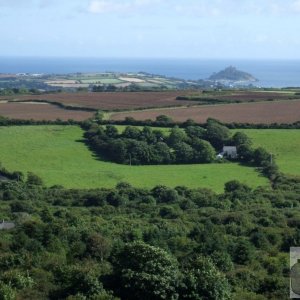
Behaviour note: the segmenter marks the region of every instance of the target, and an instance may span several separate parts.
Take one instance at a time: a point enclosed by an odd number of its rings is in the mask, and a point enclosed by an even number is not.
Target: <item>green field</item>
[[[253,129],[247,130],[235,130],[238,131],[243,131],[252,139],[254,147],[262,146],[274,155],[277,163],[281,171],[288,174],[295,175],[300,175],[300,161],[299,157],[300,153],[300,130],[282,129],[275,129],[277,130],[270,129],[266,130],[260,129],[257,130]]]
[[[17,170],[24,172],[31,171],[42,177],[48,186],[59,184],[71,188],[114,187],[119,181],[126,181],[138,187],[152,187],[160,184],[172,187],[179,185],[184,185],[192,188],[199,187],[211,188],[217,192],[222,192],[225,182],[233,179],[237,179],[254,187],[268,184],[266,179],[258,174],[253,168],[243,167],[236,164],[185,165],[159,166],[126,166],[98,160],[82,142],[83,131],[78,126],[24,126],[22,127],[0,127],[0,160],[5,167],[12,171]]]

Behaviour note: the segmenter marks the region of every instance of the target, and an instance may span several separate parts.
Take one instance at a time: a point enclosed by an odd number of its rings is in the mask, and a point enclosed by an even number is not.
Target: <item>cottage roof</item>
[[[237,147],[235,146],[224,146],[223,149],[223,151],[236,151],[237,149]]]

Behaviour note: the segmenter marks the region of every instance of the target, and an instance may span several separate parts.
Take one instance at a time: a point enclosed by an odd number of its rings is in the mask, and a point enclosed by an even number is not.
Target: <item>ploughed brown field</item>
[[[50,104],[39,104],[33,103],[35,104],[25,103],[0,103],[0,116],[9,117],[7,118],[15,119],[30,120],[28,119],[39,120],[54,120],[58,119],[65,120],[72,119],[78,121],[84,120],[89,118],[93,116],[93,113],[89,112],[81,111],[75,111],[62,109]]]
[[[239,91],[237,92],[232,92],[228,94],[213,95],[208,96],[208,98],[215,98],[224,100],[237,101],[244,102],[253,101],[257,102],[261,101],[276,100],[287,100],[290,98],[294,98],[294,97],[293,93],[280,92],[250,91]],[[205,94],[202,94],[203,98]]]
[[[186,94],[185,90],[177,92],[122,92],[110,93],[106,92],[100,93],[62,93],[56,94],[13,96],[4,96],[0,97],[0,100],[44,100],[54,102],[59,102],[65,105],[91,108],[107,110],[121,109],[131,109],[153,107],[162,107],[171,106],[195,104],[195,101],[182,101],[176,100],[176,96],[181,96]]]
[[[116,113],[110,116],[112,120],[122,120],[126,117],[132,117],[138,120],[154,119],[160,115],[166,115],[171,117],[175,121],[183,122],[188,119],[192,119],[197,122],[202,123],[206,122],[207,118],[214,118],[226,123],[234,122],[259,124],[260,123],[292,123],[300,120],[300,100],[287,100],[279,102],[263,102],[253,103],[233,104],[229,104],[209,106],[202,106],[183,108],[163,109],[123,113]]]

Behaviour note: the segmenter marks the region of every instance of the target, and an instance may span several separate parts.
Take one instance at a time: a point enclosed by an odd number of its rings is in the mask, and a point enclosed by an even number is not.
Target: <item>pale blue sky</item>
[[[134,57],[207,58],[263,58],[300,59],[300,0],[164,0],[0,0],[0,56],[39,56],[110,57]]]

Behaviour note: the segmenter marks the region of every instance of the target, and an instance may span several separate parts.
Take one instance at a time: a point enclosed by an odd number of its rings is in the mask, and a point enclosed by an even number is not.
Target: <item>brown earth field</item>
[[[13,119],[18,119],[27,120],[31,119],[36,120],[54,120],[58,119],[65,120],[72,119],[77,121],[81,121],[89,118],[93,116],[93,112],[77,111],[62,109],[53,105],[47,104],[11,103],[0,103],[0,116],[7,117]]]
[[[229,94],[223,94],[215,96],[212,95],[208,97],[222,99],[222,100],[239,101],[244,102],[253,101],[257,102],[261,101],[276,100],[287,100],[290,98],[294,98],[294,97],[293,93],[280,92],[252,91],[240,91],[236,92],[233,92]],[[205,94],[202,94],[202,97],[205,97]]]
[[[197,122],[201,123],[205,123],[208,118],[214,118],[226,123],[236,122],[257,124],[262,123],[266,124],[275,123],[291,123],[300,121],[300,101],[294,100],[284,100],[286,101],[270,102],[247,103],[239,104],[230,104],[206,106],[201,106],[184,108],[162,109],[134,112],[113,113],[110,118],[113,120],[122,120],[126,117],[132,117],[138,120],[154,119],[160,115],[166,115],[171,117],[174,121],[183,122],[188,119],[192,119]]]
[[[52,94],[38,95],[4,96],[0,97],[0,100],[10,100],[8,101],[16,100],[20,101],[25,100],[44,100],[54,102],[59,102],[65,105],[107,110],[112,110],[119,109],[117,110],[133,109],[155,107],[163,107],[191,105],[195,105],[195,101],[184,101],[176,100],[176,97],[186,95],[188,91],[178,91],[174,92],[120,92],[110,93],[106,92],[100,93],[66,93]]]

